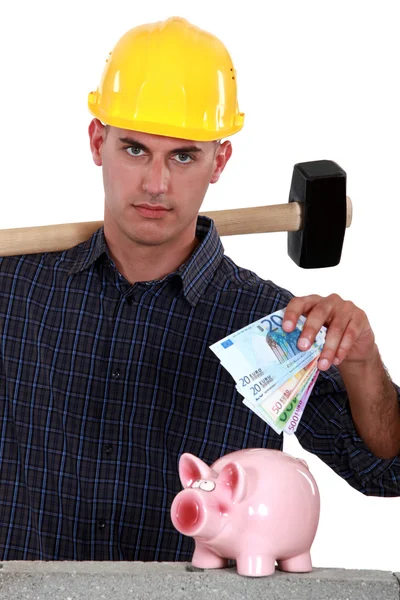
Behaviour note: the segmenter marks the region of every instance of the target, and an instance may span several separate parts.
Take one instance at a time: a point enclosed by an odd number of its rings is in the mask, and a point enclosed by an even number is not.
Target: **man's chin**
[[[158,246],[162,245],[166,243],[172,238],[171,234],[166,231],[161,231],[159,227],[155,226],[150,223],[149,225],[141,226],[138,227],[136,226],[130,229],[125,227],[126,235],[132,242],[142,246]]]

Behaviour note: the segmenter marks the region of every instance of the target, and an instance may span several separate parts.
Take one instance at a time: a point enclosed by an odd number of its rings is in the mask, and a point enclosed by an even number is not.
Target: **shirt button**
[[[134,300],[133,296],[130,296],[126,298],[126,301],[129,306],[131,306],[132,305]]]
[[[112,373],[112,377],[115,379],[119,379],[121,375],[121,373],[119,369],[115,369]]]
[[[106,523],[104,519],[101,519],[97,520],[97,525],[98,529],[104,529],[106,525]]]
[[[104,451],[105,449],[106,454],[111,454],[113,450],[113,447],[110,445],[108,444],[104,446]]]

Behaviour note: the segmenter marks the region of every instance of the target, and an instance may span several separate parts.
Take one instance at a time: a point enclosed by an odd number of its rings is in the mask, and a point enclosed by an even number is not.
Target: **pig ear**
[[[307,463],[304,459],[300,458],[297,458],[297,460],[301,463],[309,470],[309,467]]]
[[[238,503],[242,501],[246,494],[246,474],[242,466],[236,462],[231,462],[225,466],[218,476],[218,482],[226,485],[229,489],[232,497],[232,501]]]
[[[179,474],[181,482],[184,488],[190,487],[194,481],[201,479],[208,479],[213,478],[213,472],[207,464],[197,457],[189,453],[185,453],[180,457],[179,464]]]

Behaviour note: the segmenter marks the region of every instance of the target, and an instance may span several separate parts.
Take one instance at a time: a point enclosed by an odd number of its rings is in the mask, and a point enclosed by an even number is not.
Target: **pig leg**
[[[284,560],[278,560],[278,566],[281,570],[289,572],[312,572],[312,565],[310,553],[308,550],[307,552],[291,558]]]
[[[192,565],[199,568],[212,569],[222,568],[227,567],[228,563],[228,559],[220,557],[213,552],[203,544],[197,540],[195,542],[195,550],[193,554],[192,561]]]
[[[238,575],[255,576],[267,576],[273,574],[275,571],[275,558],[270,555],[253,555],[243,554],[236,557],[237,569]]]

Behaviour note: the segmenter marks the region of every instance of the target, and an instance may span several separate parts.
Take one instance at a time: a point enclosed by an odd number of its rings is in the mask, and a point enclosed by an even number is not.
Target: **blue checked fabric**
[[[292,294],[236,264],[223,253],[223,247],[212,220],[199,216],[197,234],[201,242],[187,262],[162,280],[129,284],[117,271],[107,248],[102,227],[87,241],[67,251],[0,258],[0,560],[125,560],[158,561],[191,560],[194,541],[179,534],[172,526],[169,510],[174,497],[181,489],[178,473],[178,459],[183,452],[191,452],[210,464],[226,453],[249,447],[282,448],[282,439],[244,405],[232,379],[208,346],[255,320],[286,306]],[[399,496],[399,459],[379,460],[369,452],[354,429],[344,387],[336,368],[320,374],[296,435],[304,448],[316,454],[354,488],[367,495]]]

